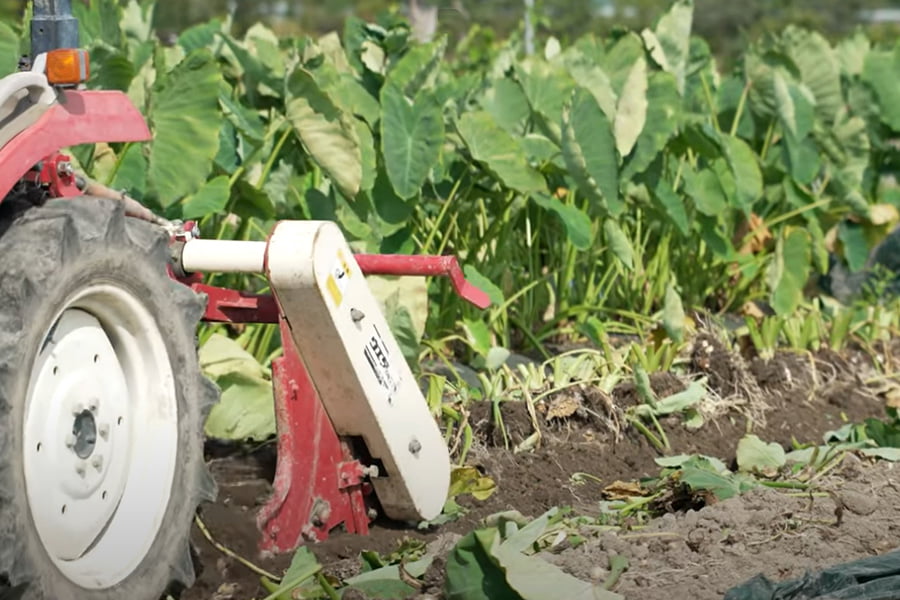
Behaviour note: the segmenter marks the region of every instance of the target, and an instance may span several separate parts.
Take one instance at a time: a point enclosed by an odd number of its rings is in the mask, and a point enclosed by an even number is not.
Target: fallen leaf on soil
[[[483,475],[474,467],[467,466],[463,467],[455,467],[451,473],[451,479],[448,497],[452,498],[462,494],[470,494],[478,500],[484,500],[491,496],[496,489],[496,485],[493,479]]]
[[[646,493],[637,482],[632,482],[616,481],[602,489],[605,498],[612,500],[625,500],[636,497],[644,496]]]
[[[546,415],[547,420],[558,418],[567,418],[577,413],[582,407],[580,400],[573,395],[569,394],[560,394],[553,398],[549,404]]]

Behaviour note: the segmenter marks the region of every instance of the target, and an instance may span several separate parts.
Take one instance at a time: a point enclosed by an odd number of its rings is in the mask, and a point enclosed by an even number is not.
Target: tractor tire
[[[0,245],[0,596],[30,600],[154,600],[192,585],[195,578],[188,538],[197,506],[217,493],[203,457],[203,423],[218,391],[199,371],[195,330],[204,310],[203,298],[167,276],[167,235],[148,223],[125,217],[121,203],[86,197],[71,200],[54,200],[4,221]]]

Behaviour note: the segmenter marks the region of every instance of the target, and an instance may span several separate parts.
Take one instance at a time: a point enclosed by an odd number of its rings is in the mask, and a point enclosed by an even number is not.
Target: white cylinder
[[[182,254],[182,267],[187,272],[263,273],[267,242],[255,241],[240,241],[195,239],[185,242]]]

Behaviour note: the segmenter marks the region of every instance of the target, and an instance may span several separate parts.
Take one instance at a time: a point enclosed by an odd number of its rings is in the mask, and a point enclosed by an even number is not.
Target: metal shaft
[[[79,38],[78,21],[73,17],[71,7],[71,0],[33,0],[33,15],[31,23],[31,53],[32,57],[51,50],[62,48],[79,48]]]

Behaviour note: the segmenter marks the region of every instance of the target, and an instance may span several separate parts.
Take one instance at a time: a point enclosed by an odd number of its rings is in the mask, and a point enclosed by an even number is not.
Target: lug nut
[[[98,427],[98,432],[100,436],[103,440],[108,440],[110,430],[109,425],[104,423]]]
[[[360,310],[355,308],[351,308],[350,312],[351,318],[355,323],[360,321],[365,318],[365,314]]]
[[[88,406],[88,410],[92,413],[96,413],[98,409],[98,402],[96,399],[92,399]]]
[[[103,464],[103,459],[101,455],[96,455],[92,460],[92,466],[98,471],[102,470]]]
[[[76,436],[72,433],[71,433],[66,436],[65,443],[66,447],[71,448],[69,449],[74,448],[75,444],[76,444],[77,440]]]
[[[78,461],[75,468],[76,472],[79,476],[84,477],[86,476],[86,471],[85,462],[83,461]]]

